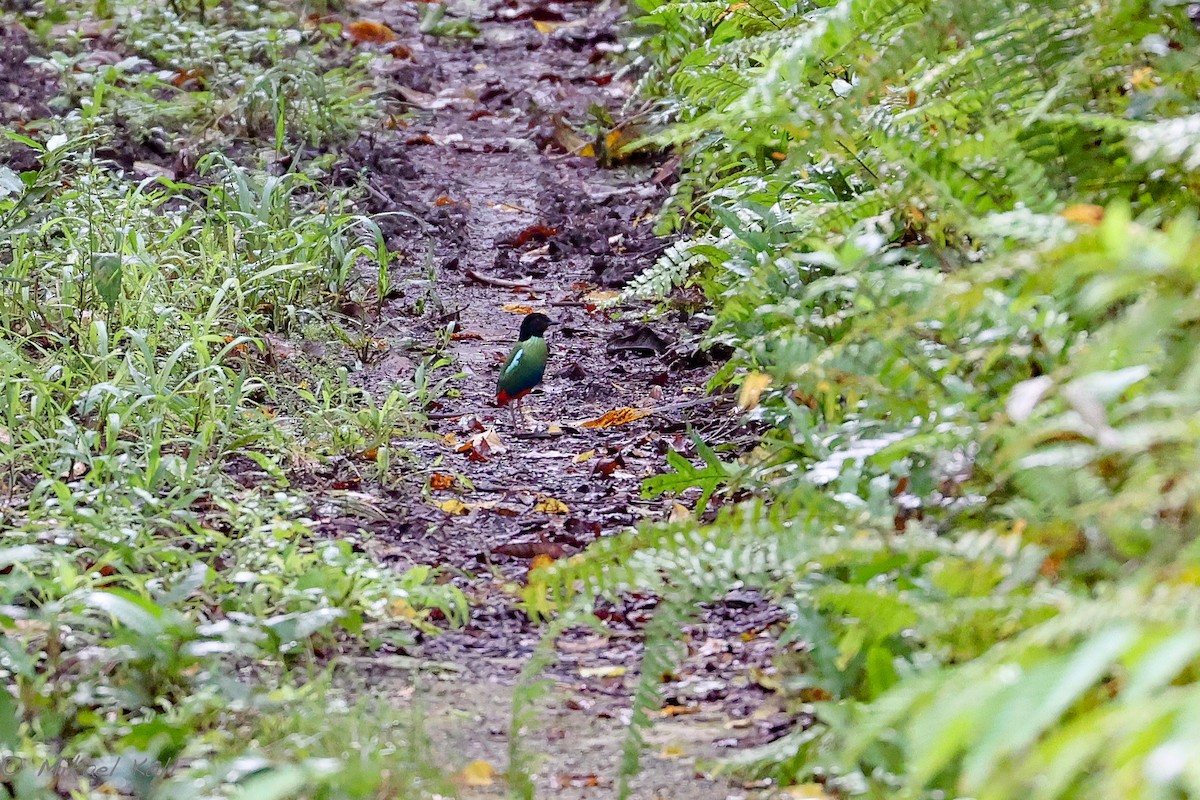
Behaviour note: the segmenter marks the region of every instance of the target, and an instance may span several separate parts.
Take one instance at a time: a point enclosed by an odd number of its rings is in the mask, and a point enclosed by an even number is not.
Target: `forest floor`
[[[608,55],[621,48],[613,29],[620,13],[589,2],[493,3],[475,17],[481,33],[471,41],[403,35],[418,27],[411,2],[363,3],[361,14],[395,29],[413,56],[389,63],[383,76],[397,92],[423,109],[409,127],[360,141],[347,158],[371,177],[370,213],[406,212],[433,225],[437,322],[457,321],[451,352],[462,373],[459,397],[444,402],[438,439],[409,444],[424,474],[452,476],[454,485],[423,498],[414,491],[371,497],[380,514],[367,549],[386,563],[435,565],[449,570],[472,604],[470,623],[428,639],[416,655],[448,667],[427,675],[415,697],[438,749],[500,765],[505,760],[512,689],[517,673],[539,640],[540,631],[516,605],[517,593],[535,556],[564,557],[644,519],[666,519],[675,508],[673,499],[642,500],[641,480],[663,469],[666,448],[689,452],[688,425],[727,441],[738,423],[729,403],[707,402],[679,410],[678,401],[701,398],[715,366],[699,345],[707,318],[627,306],[596,308],[665,248],[651,228],[672,176],[663,159],[603,169],[594,158],[564,153],[563,120],[584,121],[594,103],[619,118],[632,84]],[[740,792],[698,775],[694,762],[772,739],[791,726],[772,698],[772,628],[781,616],[754,596],[734,595],[689,633],[689,658],[663,689],[667,702],[650,738],[649,762],[635,784],[635,798],[726,798]],[[640,654],[639,631],[653,612],[654,597],[632,597],[601,611],[605,634],[582,630],[558,641],[557,692],[522,746],[542,759],[537,781],[540,797],[610,797],[629,714],[629,697]],[[494,407],[495,380],[524,312],[543,310],[560,323],[550,331],[551,359],[544,387],[525,403],[533,420],[514,429],[507,410]],[[356,677],[399,694],[411,691],[411,662],[392,670],[385,659],[371,658]],[[619,426],[588,429],[580,424],[618,408],[669,409]],[[393,340],[434,335],[433,326],[414,331],[404,316],[386,318],[384,328]],[[428,257],[401,215],[393,232],[414,263]],[[385,362],[361,374],[365,385],[388,382],[395,366]],[[331,531],[357,525],[333,514],[328,521]],[[482,797],[504,795],[500,785],[472,790]],[[489,279],[525,284],[526,288],[503,287]]]

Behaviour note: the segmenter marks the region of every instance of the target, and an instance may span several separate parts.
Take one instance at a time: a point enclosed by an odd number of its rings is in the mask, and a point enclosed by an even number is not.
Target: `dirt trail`
[[[577,424],[618,407],[647,407],[700,395],[715,366],[696,346],[708,320],[679,313],[645,322],[643,309],[596,310],[593,292],[617,286],[650,263],[665,244],[651,234],[652,218],[664,196],[661,162],[601,169],[594,159],[565,153],[560,119],[584,122],[593,103],[619,114],[631,86],[615,72],[617,12],[588,3],[487,2],[471,14],[482,32],[472,40],[418,35],[418,4],[384,0],[358,3],[354,14],[384,23],[402,35],[396,52],[412,54],[385,67],[383,79],[397,97],[419,109],[411,123],[375,133],[351,148],[340,169],[369,178],[369,212],[384,215],[390,245],[407,256],[409,282],[386,310],[382,333],[399,353],[405,341],[429,344],[446,322],[458,322],[451,352],[465,377],[442,407],[438,431],[445,439],[409,442],[425,476],[454,475],[454,486],[421,494],[416,486],[377,499],[384,513],[366,547],[381,560],[401,568],[423,563],[446,567],[474,604],[468,626],[429,639],[411,654],[356,662],[346,680],[367,682],[378,693],[407,699],[414,676],[411,657],[456,665],[451,669],[420,672],[418,697],[430,734],[452,765],[483,758],[503,770],[512,682],[541,635],[515,607],[514,594],[538,552],[561,558],[645,518],[665,518],[671,502],[640,499],[641,480],[661,468],[666,448],[687,449],[686,427],[694,421],[719,438],[735,423],[729,412],[707,404],[657,415],[618,427],[593,431]],[[740,792],[696,777],[692,760],[777,736],[787,723],[765,689],[775,612],[751,595],[712,608],[690,634],[690,659],[664,693],[679,715],[665,717],[652,736],[651,757],[635,797],[701,799],[740,796]],[[654,598],[633,596],[620,606],[602,609],[609,635],[575,634],[560,641],[559,689],[525,747],[546,759],[537,779],[540,798],[611,797],[639,649],[639,631],[653,611]],[[521,315],[512,305],[544,310],[557,319],[545,386],[525,401],[543,432],[537,437],[515,429],[492,400],[500,361],[515,338]],[[507,449],[477,461],[455,447],[492,430]],[[362,379],[367,386],[384,386],[412,364],[395,356],[368,370]],[[532,289],[512,289],[473,276],[528,282]],[[504,796],[498,783],[467,796]],[[454,499],[466,504],[454,513],[436,507]],[[414,314],[414,296],[427,298],[423,316]],[[534,27],[533,18],[558,29],[547,34]],[[348,527],[328,518],[331,530]]]

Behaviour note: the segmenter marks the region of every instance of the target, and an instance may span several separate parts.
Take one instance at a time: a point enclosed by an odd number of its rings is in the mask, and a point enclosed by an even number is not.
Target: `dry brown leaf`
[[[739,393],[738,406],[743,411],[749,411],[757,406],[764,391],[771,383],[772,379],[769,375],[759,372],[752,372],[744,379]]]
[[[558,229],[540,224],[533,224],[523,229],[509,238],[507,242],[510,246],[517,248],[521,247],[531,242],[543,242],[558,233]]]
[[[356,44],[368,43],[381,44],[393,42],[398,38],[396,33],[389,27],[381,23],[369,20],[360,20],[348,24],[345,29],[349,39]]]
[[[468,441],[458,446],[455,451],[462,453],[467,453],[470,459],[476,461],[486,461],[489,457],[506,452],[507,448],[494,430],[486,430],[472,436]]]
[[[467,765],[458,773],[454,777],[455,782],[465,786],[478,787],[485,787],[493,784],[496,776],[496,770],[490,763],[484,760],[476,760]]]
[[[1100,224],[1104,217],[1104,208],[1100,206],[1091,204],[1076,204],[1067,207],[1059,212],[1060,216],[1072,222],[1095,226]]]
[[[430,479],[430,487],[434,490],[442,490],[450,488],[454,484],[455,480],[452,475],[441,473],[434,473]]]
[[[555,498],[547,496],[543,496],[534,507],[534,511],[552,514],[567,514],[571,511],[566,504]]]
[[[597,418],[583,422],[582,426],[587,428],[600,429],[620,426],[649,416],[650,412],[646,410],[629,407],[621,407],[609,411]]]

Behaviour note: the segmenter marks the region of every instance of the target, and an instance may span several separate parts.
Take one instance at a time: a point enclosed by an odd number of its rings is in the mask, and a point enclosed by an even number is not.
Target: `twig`
[[[526,279],[522,281],[517,281],[500,278],[469,270],[465,272],[466,276],[478,282],[486,284],[505,288],[524,289],[532,291],[531,279]]]

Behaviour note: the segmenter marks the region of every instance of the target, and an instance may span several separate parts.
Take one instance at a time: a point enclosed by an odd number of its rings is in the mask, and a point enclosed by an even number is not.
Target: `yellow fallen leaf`
[[[577,455],[572,459],[574,463],[584,463],[594,458],[596,454],[596,450],[588,450]]]
[[[544,553],[535,556],[530,564],[529,571],[547,567],[552,565],[554,563],[554,559],[550,556]]]
[[[451,515],[463,515],[469,513],[470,507],[462,501],[456,498],[451,498],[435,504],[438,508]]]
[[[476,760],[465,766],[455,777],[455,781],[461,785],[476,787],[484,787],[492,785],[495,780],[496,770],[490,763],[484,760]]]
[[[649,415],[650,411],[629,407],[621,407],[610,411],[597,418],[583,422],[582,427],[600,429],[618,426],[641,419]]]
[[[534,310],[531,306],[513,303],[509,303],[502,306],[503,311],[511,313],[526,315],[534,312]]]
[[[676,759],[682,757],[685,753],[684,749],[678,745],[667,745],[660,750],[659,757],[663,759]]]
[[[825,791],[823,785],[816,783],[807,783],[784,788],[781,792],[784,796],[793,800],[827,800],[831,797]]]
[[[555,498],[544,495],[535,506],[534,510],[539,512],[553,514],[568,514],[570,510],[566,504]]]
[[[619,677],[624,675],[627,671],[627,667],[619,665],[605,665],[607,666],[585,667],[579,667],[579,675],[584,678],[600,678]]]
[[[1076,204],[1067,207],[1059,212],[1060,216],[1072,222],[1094,226],[1098,225],[1102,222],[1104,215],[1104,208],[1100,206],[1091,204]]]
[[[543,34],[549,34],[560,29],[582,27],[587,24],[587,18],[579,18],[571,21],[554,21],[532,20],[532,23],[536,30]]]
[[[743,411],[749,411],[757,406],[763,392],[771,383],[771,377],[764,373],[752,372],[744,379],[739,393],[738,406]]]

